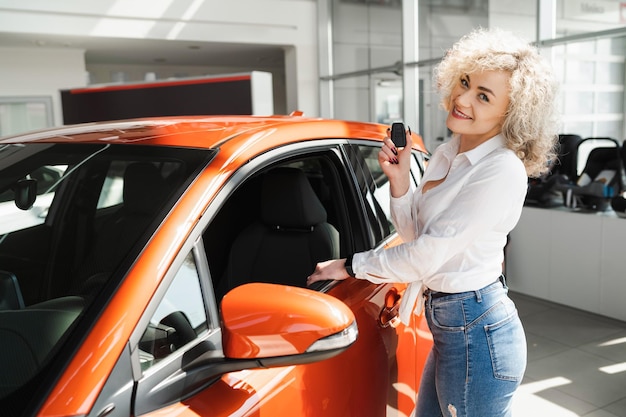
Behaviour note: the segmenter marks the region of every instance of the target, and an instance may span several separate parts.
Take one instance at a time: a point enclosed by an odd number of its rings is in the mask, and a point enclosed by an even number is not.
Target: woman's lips
[[[452,113],[453,116],[460,119],[466,119],[464,120],[470,119],[472,118],[457,109],[458,108],[454,107]]]

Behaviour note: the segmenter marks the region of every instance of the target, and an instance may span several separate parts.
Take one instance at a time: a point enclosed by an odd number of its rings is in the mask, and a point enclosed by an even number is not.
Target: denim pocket
[[[463,303],[461,300],[452,300],[448,301],[438,301],[432,303],[431,318],[432,324],[441,330],[450,331],[463,331],[465,328],[465,317]]]
[[[521,382],[526,366],[526,359],[527,353],[526,340],[522,325],[516,312],[498,323],[484,326],[486,334],[493,368],[494,377],[498,379]]]

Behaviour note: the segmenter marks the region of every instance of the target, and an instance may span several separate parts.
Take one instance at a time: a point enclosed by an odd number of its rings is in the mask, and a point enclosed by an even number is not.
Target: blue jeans
[[[448,294],[426,291],[425,313],[434,343],[424,369],[417,401],[416,417],[502,417],[511,416],[512,396],[522,380],[526,365],[526,341],[524,331],[514,304],[507,295],[508,290],[502,277],[498,281],[479,290],[455,294]]]

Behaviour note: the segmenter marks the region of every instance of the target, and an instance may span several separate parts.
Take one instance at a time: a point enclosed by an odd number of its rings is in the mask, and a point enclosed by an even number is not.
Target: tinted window
[[[194,340],[208,329],[207,322],[207,316],[203,301],[198,270],[193,254],[190,252],[185,259],[184,263],[177,272],[165,295],[159,304],[139,344],[142,371],[147,369],[188,343]]]
[[[47,380],[43,374],[55,355],[70,355],[74,350],[73,344],[82,341],[82,335],[71,331],[85,331],[99,315],[99,310],[118,285],[155,230],[186,187],[214,156],[214,152],[205,150],[100,144],[53,144],[6,145],[0,148],[0,195],[12,212],[17,211],[15,190],[36,195],[33,208],[41,208],[26,226],[0,220],[0,262],[0,283],[11,290],[0,292],[0,369],[4,370],[0,390],[0,409],[7,403],[27,405],[37,385]],[[184,309],[195,329],[202,327],[203,318]],[[194,275],[193,266],[188,264],[179,271],[184,282]],[[30,217],[30,209],[18,214]],[[189,299],[188,309],[196,305]],[[55,363],[65,363],[60,357]]]
[[[21,179],[31,180],[35,180],[35,201],[27,208],[25,207],[19,208],[16,202],[16,195],[17,187],[14,185],[6,189],[0,193],[0,234],[4,234],[38,225],[44,223],[50,206],[54,197],[57,185],[67,168],[65,165],[48,165],[37,167],[27,174]]]
[[[230,289],[247,282],[269,282],[304,287],[317,262],[340,257],[362,246],[362,231],[353,226],[360,225],[360,210],[354,203],[354,194],[346,171],[341,165],[338,151],[318,152],[303,156],[294,156],[282,162],[275,162],[245,179],[223,204],[204,234],[203,239],[218,300]]]
[[[373,244],[379,244],[395,231],[394,226],[391,221],[389,185],[388,179],[382,170],[378,161],[378,153],[381,147],[368,145],[351,145],[347,150],[351,165],[354,171],[363,200],[364,210],[366,211],[371,228],[371,237]],[[411,159],[411,177],[415,186],[421,181],[423,170],[423,155],[415,153]]]

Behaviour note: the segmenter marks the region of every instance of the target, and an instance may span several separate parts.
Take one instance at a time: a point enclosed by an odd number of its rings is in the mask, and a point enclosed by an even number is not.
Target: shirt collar
[[[505,142],[504,137],[500,134],[499,134],[489,139],[478,146],[464,153],[470,163],[473,165],[479,161],[484,157],[496,149],[505,148]]]

